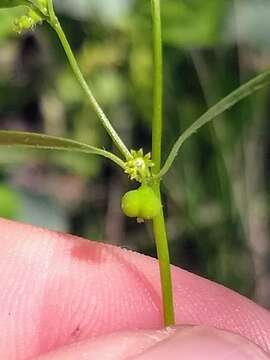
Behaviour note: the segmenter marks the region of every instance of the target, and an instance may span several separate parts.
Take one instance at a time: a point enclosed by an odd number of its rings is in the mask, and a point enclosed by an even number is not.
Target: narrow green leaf
[[[105,157],[111,160],[124,169],[124,162],[118,157],[112,153],[102,149],[86,144],[82,143],[72,140],[64,138],[35,133],[29,132],[4,131],[0,131],[0,146],[20,146],[29,148],[51,150],[57,150],[79,152],[98,155]]]
[[[243,99],[247,97],[253,93],[266,86],[270,81],[270,71],[266,71],[241,86],[225,97],[207,111],[200,117],[189,127],[181,134],[173,146],[166,161],[161,170],[157,176],[160,177],[164,176],[170,168],[177,155],[179,150],[185,141],[200,128],[214,119]]]

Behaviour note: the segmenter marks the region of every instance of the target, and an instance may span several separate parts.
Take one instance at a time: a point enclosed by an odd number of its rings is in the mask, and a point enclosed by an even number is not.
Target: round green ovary
[[[147,220],[149,220],[153,218],[159,213],[161,206],[160,202],[158,198],[150,186],[142,185],[137,190],[133,190],[128,192],[123,196],[122,201],[122,209],[125,214],[129,217],[135,217]]]

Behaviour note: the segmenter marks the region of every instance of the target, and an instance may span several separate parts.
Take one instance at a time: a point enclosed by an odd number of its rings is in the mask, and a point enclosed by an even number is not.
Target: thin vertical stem
[[[152,131],[152,158],[155,165],[153,170],[156,174],[160,171],[161,156],[162,132],[162,124],[163,100],[162,102],[163,94],[163,75],[162,67],[163,69],[162,42],[161,28],[160,5],[160,0],[151,0],[152,9],[153,29],[153,50],[154,54],[153,58],[154,64],[154,73],[153,96],[153,108]]]
[[[170,258],[169,251],[168,242],[165,223],[163,210],[162,208],[160,212],[153,220],[153,233],[154,235],[159,263],[160,275],[162,294],[163,309],[164,325],[166,326],[175,325],[174,306],[173,299],[172,282],[170,266]],[[154,188],[160,199],[160,182]]]
[[[162,104],[163,93],[162,60],[162,44],[161,27],[160,4],[160,0],[151,0],[153,28],[153,42],[154,64],[153,114],[152,127],[152,158],[154,163],[153,172],[155,175],[160,171],[162,138],[162,113],[163,109]],[[169,251],[163,210],[162,207],[160,212],[153,220],[153,232],[156,244],[160,270],[160,274],[162,294],[163,307],[164,325],[167,326],[175,324],[174,313],[173,298]],[[160,180],[157,178],[153,187],[159,199],[161,199],[160,188]]]

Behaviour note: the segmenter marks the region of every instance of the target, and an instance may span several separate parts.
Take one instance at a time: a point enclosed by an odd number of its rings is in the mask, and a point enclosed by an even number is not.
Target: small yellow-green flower
[[[132,158],[128,160],[125,164],[125,171],[128,175],[131,180],[135,180],[139,182],[143,182],[148,180],[147,179],[151,177],[151,169],[154,165],[154,164],[151,159],[151,155],[152,154],[148,153],[144,155],[143,153],[143,149],[141,149],[137,151],[131,149],[131,154]]]

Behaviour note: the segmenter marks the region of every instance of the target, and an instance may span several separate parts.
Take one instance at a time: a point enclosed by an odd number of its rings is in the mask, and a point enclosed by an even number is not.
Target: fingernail
[[[244,338],[238,335],[224,331],[202,326],[179,327],[168,337],[149,348],[138,356],[135,358],[138,360],[146,360],[153,359],[157,360],[162,359],[168,359],[172,360],[182,358],[180,359],[196,360],[243,360],[269,360],[270,356],[255,344]]]

